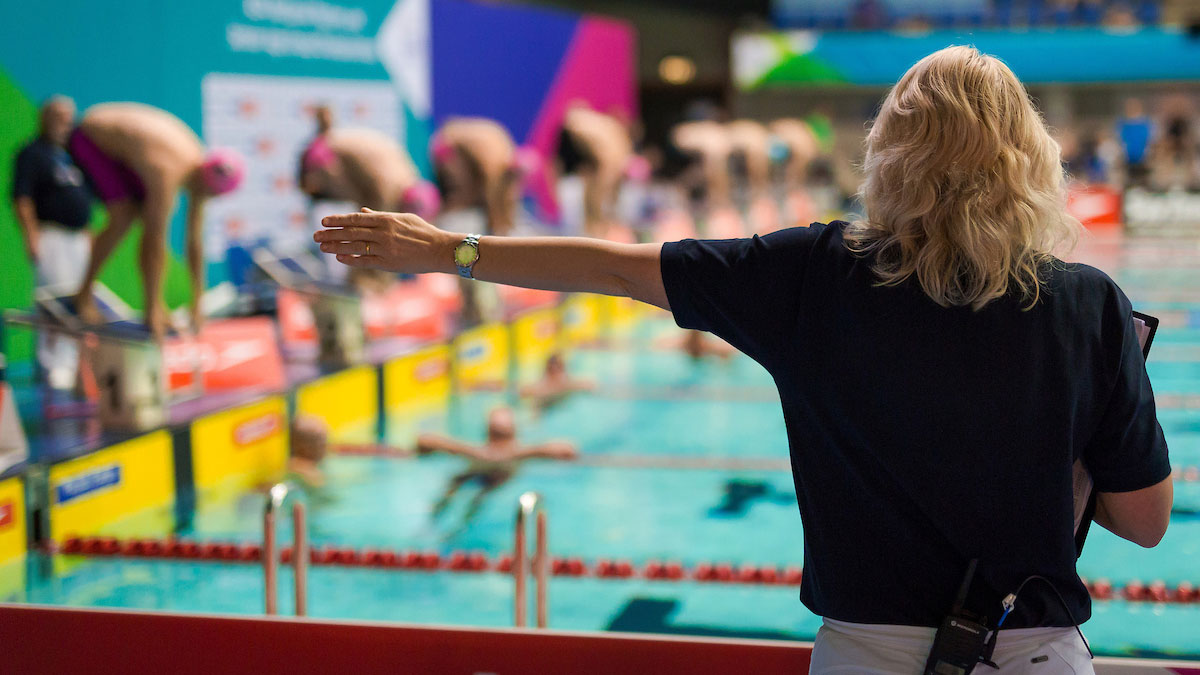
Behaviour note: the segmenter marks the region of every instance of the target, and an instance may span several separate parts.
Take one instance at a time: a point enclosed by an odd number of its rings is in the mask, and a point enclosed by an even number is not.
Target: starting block
[[[285,387],[285,375],[272,321],[262,316],[208,321],[198,335],[171,334],[160,343],[152,339],[144,325],[133,319],[134,313],[109,290],[97,285],[97,305],[108,323],[91,326],[84,324],[75,313],[70,299],[41,293],[37,299],[39,313],[7,313],[10,322],[69,336],[80,343],[79,379],[85,398],[93,404],[102,428],[117,431],[143,431],[167,424],[169,405],[214,393],[241,390],[277,391]]]
[[[28,444],[21,425],[11,386],[6,382],[0,380],[0,475],[11,467],[26,461],[28,457]]]
[[[293,344],[298,340],[288,339],[309,336],[315,331],[318,361],[323,367],[340,368],[363,363],[366,359],[366,336],[362,314],[362,300],[357,294],[343,286],[331,283],[318,261],[307,253],[299,252],[290,256],[278,256],[263,246],[252,252],[252,260],[263,276],[279,288],[276,298],[276,307],[285,343]]]
[[[150,339],[146,328],[135,321],[132,309],[107,287],[98,283],[94,287],[95,304],[106,323],[93,326],[85,324],[75,311],[73,294],[63,294],[62,289],[40,288],[35,291],[35,313],[8,313],[5,318],[11,322],[76,340],[79,344],[79,383],[87,398],[95,404],[97,416],[103,428],[124,431],[141,431],[166,423],[167,388],[161,347]]]
[[[167,390],[162,347],[154,342],[142,330],[143,339],[133,324],[121,323],[101,327],[84,338],[84,348],[81,352],[81,368],[86,369],[94,385],[97,402],[97,415],[103,428],[126,431],[141,431],[164,425],[167,420]]]

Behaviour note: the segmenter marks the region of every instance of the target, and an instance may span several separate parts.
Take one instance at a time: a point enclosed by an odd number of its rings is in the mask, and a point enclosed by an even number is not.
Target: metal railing
[[[538,628],[547,628],[547,594],[548,560],[546,536],[546,515],[541,496],[535,492],[526,492],[520,496],[516,516],[513,568],[515,586],[514,624],[518,627],[526,626],[527,602],[527,588],[526,583],[528,560],[526,546],[526,527],[528,518],[531,514],[535,515],[535,553],[532,564],[536,587],[536,624]]]
[[[279,483],[271,487],[264,511],[264,541],[262,553],[265,587],[265,614],[274,615],[278,613],[278,577],[279,555],[277,537],[277,516],[291,492],[286,483]],[[309,550],[306,533],[305,506],[297,499],[292,499],[293,544],[291,559],[294,567],[295,595],[295,612],[297,616],[305,616],[307,608],[307,577],[309,558]]]

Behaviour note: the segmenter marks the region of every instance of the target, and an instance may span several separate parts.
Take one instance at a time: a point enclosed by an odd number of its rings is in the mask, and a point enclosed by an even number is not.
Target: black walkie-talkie
[[[985,658],[990,657],[987,643],[988,629],[983,623],[984,619],[965,611],[964,606],[979,559],[972,559],[970,563],[951,612],[943,621],[935,636],[931,651],[923,675],[967,675]]]

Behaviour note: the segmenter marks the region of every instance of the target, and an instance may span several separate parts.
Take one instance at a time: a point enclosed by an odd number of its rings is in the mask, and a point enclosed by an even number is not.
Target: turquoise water
[[[475,488],[465,486],[446,513],[435,519],[429,508],[464,461],[439,456],[410,459],[340,456],[326,460],[327,487],[307,493],[313,544],[440,551],[480,550],[494,557],[511,550],[516,496],[529,489],[542,493],[548,506],[550,550],[554,556],[627,559],[638,565],[651,559],[789,565],[802,561],[802,536],[778,400],[768,375],[746,357],[697,364],[681,354],[652,346],[674,330],[666,321],[644,324],[629,342],[608,350],[580,350],[569,357],[572,374],[596,381],[597,391],[578,394],[545,413],[519,408],[520,437],[531,442],[561,437],[577,442],[584,457],[579,463],[532,461],[489,497],[470,521],[464,515]],[[550,586],[550,626],[563,629],[677,632],[716,635],[812,639],[820,622],[799,603],[796,587],[554,577]],[[250,614],[262,611],[262,576],[258,566],[219,563],[97,559],[80,563],[52,577],[35,573],[26,597],[33,602]],[[310,575],[310,615],[324,617],[495,626],[512,625],[512,580],[506,575],[316,567]],[[1200,288],[1200,273],[1185,269],[1155,270],[1141,267],[1116,274],[1140,310],[1174,316],[1159,332],[1149,366],[1174,465],[1200,466],[1200,327],[1200,303],[1177,298]],[[1097,652],[1111,654],[1165,654],[1200,658],[1200,606],[1162,605],[1099,600],[1085,629]],[[1200,582],[1200,516],[1179,514],[1159,547],[1145,551],[1094,526],[1079,566],[1080,574],[1121,584],[1132,579]],[[248,541],[260,539],[261,495],[247,495],[235,501],[201,505],[190,534],[198,539]],[[486,410],[509,400],[503,393],[458,396],[447,410],[418,421],[398,420],[390,428],[419,428],[482,440]],[[1200,483],[1176,483],[1177,507],[1200,511]],[[756,470],[736,469],[735,460],[755,460]],[[396,436],[384,440],[402,446],[412,439]],[[291,600],[284,591],[281,604],[288,612]]]

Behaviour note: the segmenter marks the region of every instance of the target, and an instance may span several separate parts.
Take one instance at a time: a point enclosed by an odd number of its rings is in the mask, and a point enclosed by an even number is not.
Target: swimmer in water
[[[288,479],[297,482],[305,488],[322,488],[325,484],[325,476],[320,465],[328,450],[328,428],[323,421],[316,417],[300,415],[293,420],[290,431],[290,454],[287,465]]]
[[[655,346],[664,349],[681,350],[695,362],[699,362],[709,355],[724,360],[728,359],[738,351],[726,342],[702,331],[692,330],[684,330],[682,336],[668,336],[657,341]]]
[[[491,411],[488,417],[487,441],[481,445],[468,444],[447,437],[424,433],[418,438],[417,453],[422,455],[438,452],[465,457],[470,461],[468,467],[453,477],[432,510],[435,517],[442,513],[458,490],[467,483],[474,481],[481,485],[470,504],[464,520],[469,520],[477,513],[487,495],[511,479],[523,461],[533,458],[568,460],[578,457],[578,450],[569,442],[555,441],[529,446],[520,445],[516,439],[516,426],[513,412],[510,408],[500,407]]]
[[[179,190],[188,192],[188,208],[185,227],[186,255],[191,275],[192,298],[191,317],[193,328],[198,329],[203,321],[201,299],[203,293],[205,265],[202,244],[203,206],[209,198],[236,190],[245,176],[245,163],[238,152],[228,149],[205,149],[198,136],[183,122],[164,110],[137,103],[105,103],[89,108],[68,140],[68,150],[109,212],[107,226],[94,240],[84,280],[74,302],[81,318],[88,323],[100,323],[103,319],[95,305],[91,288],[103,265],[139,216],[143,224],[139,262],[145,297],[145,323],[154,337],[161,338],[167,330],[167,314],[161,292],[165,266],[168,226]]]
[[[564,401],[570,393],[582,391],[592,391],[596,388],[594,382],[574,379],[569,376],[562,354],[554,353],[547,359],[543,376],[539,381],[521,387],[519,393],[522,398],[531,399],[535,407],[542,411]]]

